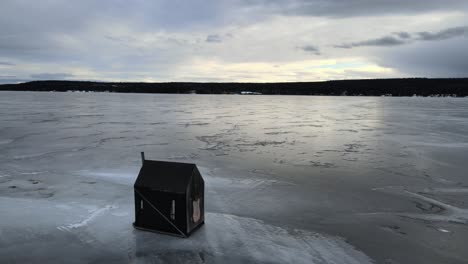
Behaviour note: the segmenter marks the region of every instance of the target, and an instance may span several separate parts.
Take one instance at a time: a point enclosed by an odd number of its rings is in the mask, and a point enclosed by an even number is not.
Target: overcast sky
[[[338,79],[405,77],[468,77],[468,1],[464,0],[234,0],[227,1],[215,0],[132,0],[82,0],[78,1],[54,0],[0,0],[0,83],[37,79],[93,80],[108,81],[228,81],[251,82],[286,81],[312,81]]]

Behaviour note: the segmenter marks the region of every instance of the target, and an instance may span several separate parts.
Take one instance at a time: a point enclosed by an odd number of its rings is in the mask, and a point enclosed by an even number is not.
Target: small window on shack
[[[192,204],[193,206],[193,210],[192,221],[195,223],[199,221],[200,219],[201,214],[200,209],[200,198],[195,199],[197,200],[193,200]]]
[[[175,220],[175,200],[172,200],[171,209],[171,211],[170,216],[171,220]]]

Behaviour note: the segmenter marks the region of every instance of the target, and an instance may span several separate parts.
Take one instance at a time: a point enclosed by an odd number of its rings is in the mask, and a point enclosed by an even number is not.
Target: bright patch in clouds
[[[210,60],[208,61],[204,58],[197,58],[185,65],[180,65],[177,71],[187,78],[182,81],[194,80],[197,81],[207,81],[248,82],[262,82],[305,81],[312,81],[334,79],[361,78],[367,78],[371,76],[394,77],[399,76],[390,68],[386,68],[370,63],[364,63],[357,59],[345,59],[341,61],[337,61],[332,59],[324,60],[308,60],[276,63],[270,62],[225,62],[217,60]]]

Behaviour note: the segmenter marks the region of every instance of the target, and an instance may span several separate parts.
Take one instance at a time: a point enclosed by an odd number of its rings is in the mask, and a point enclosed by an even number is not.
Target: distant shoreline
[[[291,95],[315,95],[348,96],[439,96],[468,97],[468,78],[433,79],[425,78],[402,78],[400,79],[377,79],[355,80],[343,80],[316,82],[295,82],[273,83],[206,83],[184,82],[139,83],[133,82],[101,82],[79,81],[34,81],[16,84],[6,84],[0,85],[0,91],[55,91],[59,92],[78,91],[131,93],[200,94],[236,94]]]

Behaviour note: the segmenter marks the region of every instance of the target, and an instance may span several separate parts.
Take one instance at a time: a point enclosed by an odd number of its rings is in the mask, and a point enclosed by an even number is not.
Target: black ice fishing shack
[[[135,207],[135,218],[134,227],[138,229],[163,233],[184,237],[188,237],[194,231],[199,227],[204,224],[204,181],[196,165],[195,164],[161,161],[145,160],[144,153],[141,153],[143,163],[136,181],[134,185]]]

